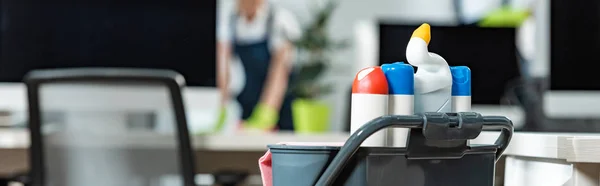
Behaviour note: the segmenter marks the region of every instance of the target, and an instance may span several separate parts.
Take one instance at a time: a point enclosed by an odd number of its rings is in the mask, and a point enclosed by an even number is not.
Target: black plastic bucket
[[[374,120],[360,129],[350,137],[343,147],[321,146],[274,145],[268,146],[272,154],[273,186],[319,186],[332,185],[355,186],[466,186],[492,186],[494,182],[495,163],[508,144],[512,135],[512,123],[506,117],[484,117],[475,113],[447,114],[439,113],[435,114],[427,113],[422,115],[408,116],[385,116]],[[365,147],[358,147],[366,138],[377,131],[389,127],[401,127],[412,128],[407,148]],[[495,145],[476,145],[466,146],[466,140],[477,137],[482,129],[503,129],[500,136]],[[442,132],[440,126],[447,126],[447,132]]]

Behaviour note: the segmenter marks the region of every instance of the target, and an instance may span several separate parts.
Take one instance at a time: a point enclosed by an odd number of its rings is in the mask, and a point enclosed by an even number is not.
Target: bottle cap
[[[450,71],[451,69],[453,83],[452,84],[452,96],[471,96],[471,73],[470,69],[466,66],[453,66],[455,67],[450,67]]]
[[[416,29],[413,33],[411,37],[417,37],[423,39],[428,45],[431,39],[430,29],[431,29],[429,24],[425,23],[424,23]]]
[[[405,95],[414,95],[414,68],[410,65],[403,62],[398,62],[390,64],[385,64],[381,66],[386,77],[388,83],[389,89],[389,94],[400,95],[398,94]]]
[[[361,70],[357,73],[352,86],[352,93],[373,94],[388,94],[388,86],[386,78],[381,68],[379,67],[368,67]]]

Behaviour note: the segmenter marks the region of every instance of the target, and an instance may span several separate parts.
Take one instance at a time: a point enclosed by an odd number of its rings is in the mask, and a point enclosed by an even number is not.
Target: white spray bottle
[[[415,108],[414,113],[432,112],[451,112],[452,104],[451,94],[452,90],[452,75],[448,64],[445,59],[437,54],[428,51],[428,45],[431,37],[430,34],[430,25],[424,23],[414,31],[407,46],[406,53],[407,61],[412,65],[418,67],[417,71],[414,76],[415,93],[414,91],[415,98],[414,103]]]

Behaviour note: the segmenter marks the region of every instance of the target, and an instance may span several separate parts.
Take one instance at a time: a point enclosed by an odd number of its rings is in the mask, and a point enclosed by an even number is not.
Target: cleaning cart
[[[512,123],[508,118],[500,116],[485,116],[472,112],[450,113],[441,113],[436,112],[413,115],[382,116],[371,121],[352,134],[343,146],[312,146],[268,145],[272,155],[272,179],[274,186],[368,186],[492,186],[494,182],[495,163],[500,157],[508,145],[513,133]],[[374,133],[387,128],[410,128],[410,133],[406,148],[382,147],[361,147],[361,143]],[[502,130],[495,144],[481,145],[468,144],[468,140],[476,138],[484,130]]]

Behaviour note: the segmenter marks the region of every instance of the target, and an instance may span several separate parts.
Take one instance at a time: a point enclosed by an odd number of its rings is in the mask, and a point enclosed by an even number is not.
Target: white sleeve
[[[280,47],[287,41],[294,41],[300,39],[302,32],[301,28],[295,15],[287,10],[279,8],[276,11],[273,16],[273,32],[271,38],[272,46],[275,50]]]
[[[232,35],[231,27],[232,15],[232,8],[230,4],[227,4],[221,3],[219,7],[218,6],[217,21],[216,31],[217,37],[216,35],[217,42],[227,42],[231,41]]]

